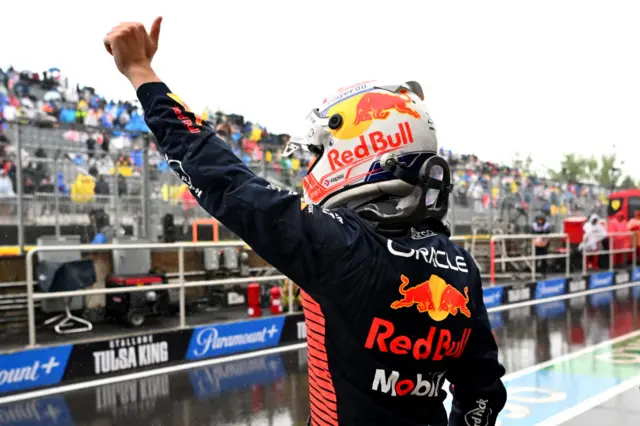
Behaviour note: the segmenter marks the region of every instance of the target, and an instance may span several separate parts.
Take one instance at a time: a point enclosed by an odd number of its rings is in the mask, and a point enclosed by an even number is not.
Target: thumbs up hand
[[[161,26],[162,18],[158,17],[153,22],[148,34],[143,24],[127,22],[121,23],[112,29],[103,40],[106,49],[114,58],[115,63],[119,71],[128,78],[129,78],[136,87],[145,82],[150,81],[159,81],[151,67],[151,62],[157,50]],[[145,80],[138,83],[134,80]]]

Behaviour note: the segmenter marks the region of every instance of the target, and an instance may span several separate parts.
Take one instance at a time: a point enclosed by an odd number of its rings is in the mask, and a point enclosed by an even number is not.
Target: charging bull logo
[[[341,115],[345,124],[336,130],[331,130],[332,135],[337,139],[344,140],[354,139],[366,133],[376,120],[385,120],[389,118],[394,111],[399,114],[403,114],[410,121],[421,118],[420,113],[411,107],[413,101],[406,91],[399,94],[370,89],[366,92],[346,97],[334,104],[326,110],[326,116],[330,117],[336,114]]]
[[[371,121],[377,119],[385,119],[389,117],[390,113],[394,110],[401,114],[408,114],[415,118],[420,118],[420,114],[409,106],[412,102],[411,98],[405,92],[400,95],[372,92],[364,94],[357,103],[356,110],[356,116],[354,124],[357,125],[365,121]]]
[[[409,308],[415,305],[420,313],[428,313],[431,318],[436,321],[441,321],[447,318],[449,314],[454,316],[460,313],[470,319],[471,313],[467,306],[469,301],[468,291],[468,287],[464,287],[464,295],[455,288],[436,275],[432,274],[429,280],[407,289],[410,281],[405,275],[401,276],[402,283],[398,289],[403,298],[392,303],[390,308],[394,309]]]

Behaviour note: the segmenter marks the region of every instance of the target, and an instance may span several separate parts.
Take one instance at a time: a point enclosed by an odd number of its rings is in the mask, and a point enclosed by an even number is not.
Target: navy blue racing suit
[[[356,213],[347,209],[328,210],[311,204],[301,209],[301,196],[290,191],[278,189],[249,170],[214,132],[162,83],[147,83],[138,88],[138,96],[145,111],[145,118],[170,166],[187,186],[203,208],[252,247],[257,254],[300,286],[307,330],[311,424],[323,426],[429,425],[492,426],[506,401],[506,392],[501,380],[505,370],[497,358],[497,347],[489,323],[478,269],[468,253],[425,225],[413,228],[404,235],[391,237],[379,233]],[[453,385],[453,405],[449,420],[443,404],[445,379]]]

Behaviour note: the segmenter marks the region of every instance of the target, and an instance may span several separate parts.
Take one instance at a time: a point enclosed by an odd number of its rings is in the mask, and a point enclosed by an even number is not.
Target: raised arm
[[[157,18],[148,35],[142,25],[129,23],[117,26],[105,39],[105,46],[114,56],[118,69],[133,83],[145,112],[145,119],[172,169],[188,187],[203,208],[251,246],[263,258],[303,288],[309,290],[326,277],[337,260],[352,256],[352,247],[359,246],[358,256],[366,256],[366,243],[357,223],[338,213],[311,206],[301,210],[301,197],[293,192],[280,190],[254,174],[231,151],[228,147],[202,119],[189,110],[186,104],[161,81],[150,66],[158,41],[161,20]]]

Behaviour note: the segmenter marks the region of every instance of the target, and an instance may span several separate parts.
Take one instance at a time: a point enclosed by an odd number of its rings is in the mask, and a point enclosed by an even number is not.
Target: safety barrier
[[[556,233],[554,234],[521,234],[513,235],[509,234],[497,235],[492,236],[490,242],[490,281],[491,285],[495,285],[496,273],[495,269],[497,263],[501,264],[504,268],[508,262],[531,262],[529,265],[531,273],[531,277],[532,281],[536,281],[536,261],[541,260],[560,259],[564,258],[566,261],[566,277],[570,276],[570,256],[571,252],[568,234],[564,233]],[[546,239],[563,239],[565,246],[565,253],[557,254],[535,255],[536,240],[541,238]],[[506,247],[505,242],[510,241],[520,241],[523,240],[531,240],[531,255],[523,255],[509,258],[506,254]],[[501,256],[496,259],[496,242],[501,243]]]
[[[225,242],[210,242],[190,243],[186,242],[163,244],[152,243],[130,244],[80,245],[56,246],[36,246],[26,254],[26,275],[29,346],[33,348],[36,344],[35,301],[58,298],[107,294],[157,291],[164,290],[179,289],[179,326],[173,329],[181,329],[186,327],[186,314],[185,289],[189,287],[201,287],[234,284],[248,284],[254,282],[265,282],[283,280],[288,278],[283,275],[275,275],[256,277],[234,278],[185,282],[184,259],[184,248],[213,248],[244,247],[246,243],[239,241],[229,241]],[[40,293],[34,293],[34,255],[41,252],[53,252],[70,251],[91,252],[119,250],[165,250],[178,249],[178,283],[140,286],[125,288],[115,288],[93,289],[60,292]],[[291,286],[289,286],[289,311],[292,311],[293,296]]]
[[[637,236],[636,232],[612,232],[607,234],[607,237],[610,249],[593,251],[582,250],[582,273],[587,274],[587,258],[590,256],[609,255],[608,267],[609,272],[614,270],[614,254],[631,254],[632,260],[632,266],[634,270],[637,263]],[[614,249],[614,237],[631,237],[631,248],[626,248]],[[588,237],[586,234],[583,239],[583,243],[585,243]]]

